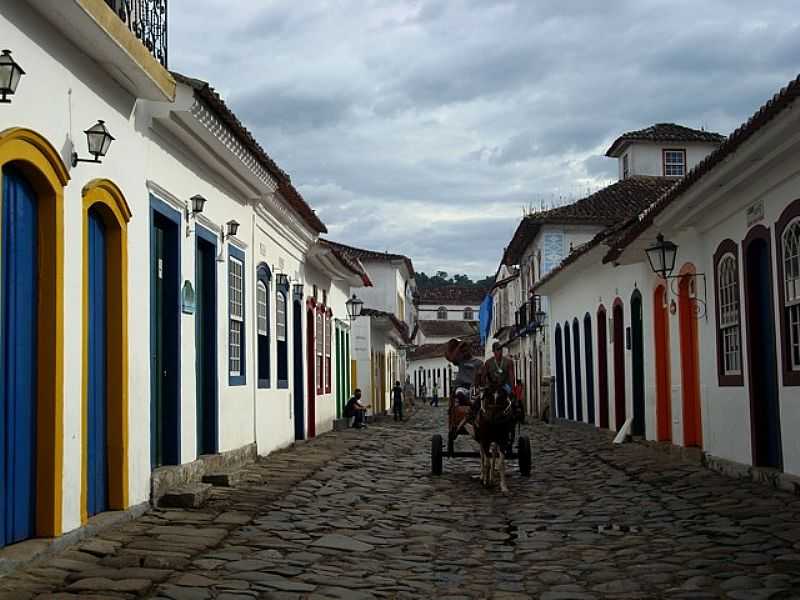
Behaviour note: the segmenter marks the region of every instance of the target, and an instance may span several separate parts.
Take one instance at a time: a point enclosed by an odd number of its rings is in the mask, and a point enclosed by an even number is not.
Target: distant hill
[[[451,277],[447,272],[441,271],[437,271],[434,275],[430,276],[423,272],[417,271],[415,277],[418,289],[436,288],[453,286],[469,288],[489,288],[494,282],[494,276],[490,275],[480,280],[473,282],[469,276],[464,274],[456,274]]]

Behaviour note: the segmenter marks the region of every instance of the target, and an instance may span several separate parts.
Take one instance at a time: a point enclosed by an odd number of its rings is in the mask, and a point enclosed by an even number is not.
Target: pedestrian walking
[[[396,421],[403,421],[403,391],[400,382],[396,381],[392,390],[392,403],[394,419]]]
[[[438,395],[439,393],[438,382],[434,382],[432,388],[432,396],[431,405],[435,407],[438,407],[438,403],[439,399]]]

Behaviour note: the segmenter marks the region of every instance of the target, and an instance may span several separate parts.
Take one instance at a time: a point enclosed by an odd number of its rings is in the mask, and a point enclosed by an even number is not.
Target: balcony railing
[[[168,53],[167,0],[105,0],[106,4],[112,9],[127,26],[130,31],[140,40],[154,57],[167,69],[168,63]]]

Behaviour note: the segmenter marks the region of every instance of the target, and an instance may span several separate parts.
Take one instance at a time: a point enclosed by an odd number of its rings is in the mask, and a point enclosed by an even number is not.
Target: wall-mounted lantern
[[[346,307],[348,316],[350,320],[355,320],[361,315],[363,307],[363,301],[358,298],[354,293],[351,298],[346,302]]]
[[[646,253],[652,270],[663,279],[667,279],[674,269],[678,249],[677,245],[670,241],[664,239],[663,235],[659,233],[655,244],[646,249]]]
[[[76,167],[79,162],[101,163],[100,158],[105,157],[112,142],[115,138],[109,132],[103,120],[99,120],[96,124],[84,131],[87,137],[87,142],[89,153],[95,158],[89,159],[79,158],[77,152],[72,152],[72,166]]]
[[[14,60],[11,55],[11,51],[5,48],[0,55],[0,103],[12,103],[8,96],[14,95],[22,75],[26,73]]]
[[[237,221],[233,220],[229,220],[226,224],[225,239],[236,236],[238,232],[240,225]]]
[[[276,284],[279,290],[280,289],[288,290],[290,285],[290,281],[288,275],[284,273],[276,273]]]
[[[185,215],[187,223],[186,230],[186,236],[190,237],[192,231],[189,222],[195,220],[199,214],[203,212],[204,205],[208,201],[202,196],[198,194],[190,198],[190,205],[187,205],[185,211]]]
[[[293,285],[292,291],[293,299],[294,300],[302,303],[304,289],[304,285],[301,283],[297,283]]]

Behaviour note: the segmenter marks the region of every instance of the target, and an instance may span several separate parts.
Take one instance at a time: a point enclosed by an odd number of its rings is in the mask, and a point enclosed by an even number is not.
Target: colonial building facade
[[[741,474],[769,479],[790,487],[792,482],[774,473],[800,474],[800,447],[793,433],[800,423],[798,401],[796,302],[799,176],[797,143],[800,127],[796,109],[800,80],[793,80],[696,165],[687,164],[687,173],[633,218],[597,235],[534,286],[537,292],[550,296],[553,334],[551,355],[556,367],[557,411],[560,417],[587,420],[602,427],[629,428],[633,434],[674,445],[699,448],[713,464],[739,464]],[[578,415],[577,405],[594,402],[596,419]],[[622,153],[618,139],[609,151],[610,156]],[[663,269],[658,257],[668,258]]]
[[[3,2],[0,19],[5,45],[25,72],[9,102],[1,104],[0,165],[2,172],[2,376],[0,380],[0,546],[39,536],[54,537],[85,524],[93,515],[149,502],[165,469],[172,470],[171,481],[190,480],[188,465],[206,455],[232,453],[243,457],[268,452],[331,427],[337,399],[349,393],[348,321],[345,304],[352,285],[369,285],[368,275],[356,257],[334,252],[318,238],[326,229],[293,185],[208,83],[167,71],[166,14],[155,1],[141,41],[129,27],[125,5],[97,0],[58,1]]]

